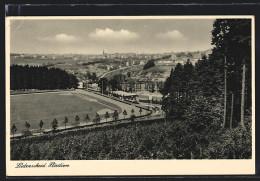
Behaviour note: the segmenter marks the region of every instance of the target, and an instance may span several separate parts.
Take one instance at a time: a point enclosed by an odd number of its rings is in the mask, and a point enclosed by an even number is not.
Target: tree
[[[122,90],[122,83],[125,82],[126,76],[120,73],[121,74],[118,74],[114,75],[110,81],[109,80],[109,85],[110,85],[113,91],[120,90]]]
[[[240,124],[244,127],[244,113],[245,109],[250,109],[251,105],[251,44],[251,19],[218,19],[213,23],[212,38],[212,43],[215,47],[212,54],[214,56],[218,56],[224,60],[225,75],[225,79],[224,106],[225,107],[224,111],[223,126],[225,126],[227,118],[234,116],[233,120],[240,120]],[[229,97],[234,95],[234,115],[226,111],[227,107],[232,107],[232,98]],[[226,101],[231,99],[231,103]]]
[[[78,82],[77,78],[73,75],[68,73],[64,70],[63,70],[56,68],[48,68],[45,66],[32,66],[24,65],[26,66],[18,65],[12,65],[10,69],[10,82],[11,90],[17,90],[34,89],[38,89],[42,90],[47,89],[58,89],[75,88],[78,86]]]
[[[220,131],[222,118],[221,111],[216,111],[219,110],[219,105],[215,105],[209,102],[212,101],[207,97],[206,97],[201,96],[196,99],[193,99],[191,105],[186,109],[184,117],[186,118],[185,121],[185,125],[189,127],[187,127],[187,132],[189,132],[190,139],[192,139],[191,143],[192,142],[196,142],[196,146],[194,145],[193,149],[199,148],[199,158],[203,158],[204,150],[204,149],[208,147],[210,140],[214,140],[215,139],[215,135],[219,129]]]
[[[113,114],[114,121],[115,120],[117,120],[119,115],[116,109]]]
[[[141,107],[139,110],[140,115],[141,117],[142,111]]]
[[[92,76],[92,81],[94,82],[98,79],[95,71],[94,73],[93,71]]]
[[[131,122],[135,122],[134,121],[136,117],[133,113],[130,118]]]
[[[41,131],[44,124],[42,120],[41,120],[39,124],[40,130]]]
[[[105,114],[106,121],[107,123],[107,120],[110,116],[107,110]]]
[[[154,64],[155,60],[156,59],[152,59],[150,60],[144,65],[143,70],[145,70],[155,66],[155,62]]]
[[[190,52],[188,52],[186,56],[192,58],[193,56],[194,55]]]
[[[66,124],[68,123],[68,119],[65,115],[64,122],[63,122],[65,126],[65,130],[66,128]]]
[[[14,138],[14,134],[16,133],[17,129],[14,123],[11,128],[11,132],[13,135],[13,140]]]
[[[79,123],[80,119],[78,115],[76,115],[75,119],[75,123],[77,126],[81,123],[80,122]]]
[[[100,89],[100,91],[102,94],[106,92],[108,85],[109,87],[109,82],[107,78],[101,78],[98,82],[98,86]]]
[[[85,118],[86,122],[87,123],[90,119],[88,113]]]
[[[131,112],[133,115],[135,111],[134,110],[133,108],[131,111]]]
[[[127,72],[128,79],[129,78],[131,77],[131,72]]]
[[[58,127],[58,122],[56,118],[51,122],[51,123],[53,131],[55,131]]]
[[[182,117],[184,113],[184,109],[187,107],[188,101],[191,98],[188,98],[189,92],[189,87],[191,84],[193,69],[193,65],[188,61],[183,67],[179,62],[176,66],[174,70],[173,68],[170,75],[166,80],[163,90],[162,89],[163,98],[162,103],[163,101],[162,110],[166,113],[166,117],[176,116],[180,118],[181,117]]]
[[[243,65],[242,71],[243,69],[242,78],[242,84],[241,99],[241,116],[240,123],[243,128],[245,128],[244,123],[244,112],[245,104],[244,106],[245,102],[244,104],[245,100],[245,79],[246,69],[245,64],[243,59],[243,63],[242,67]]]
[[[27,121],[25,124],[25,126],[27,130],[28,131],[29,131],[30,125]]]
[[[123,112],[124,118],[125,119],[126,114],[127,116],[127,111],[125,109]]]
[[[98,113],[96,113],[95,119],[95,123],[100,123],[100,117]]]

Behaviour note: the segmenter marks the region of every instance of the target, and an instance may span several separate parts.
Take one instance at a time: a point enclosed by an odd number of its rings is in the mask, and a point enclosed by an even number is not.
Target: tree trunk
[[[194,159],[193,153],[191,151],[190,154],[191,159]]]
[[[244,110],[245,94],[245,79],[246,69],[245,60],[243,60],[243,64],[242,71],[243,69],[242,78],[242,84],[241,99],[241,119],[240,123],[243,128],[244,128]]]
[[[226,57],[225,55],[224,70],[224,109],[223,124],[223,128],[225,128],[226,120],[226,115],[227,101],[227,72],[226,61]]]
[[[231,111],[230,120],[230,129],[232,129],[233,113],[234,99],[234,94],[232,93],[231,107]]]
[[[236,159],[235,151],[233,151],[233,159]]]
[[[203,146],[200,146],[200,157],[199,155],[200,159],[202,159],[203,153]]]

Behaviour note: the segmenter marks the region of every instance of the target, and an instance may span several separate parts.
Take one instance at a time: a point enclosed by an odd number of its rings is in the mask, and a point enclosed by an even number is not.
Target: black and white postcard
[[[254,16],[249,16],[90,16],[86,17],[6,17],[6,142],[7,176],[17,176],[128,175],[182,175],[255,174],[255,84],[255,53]]]

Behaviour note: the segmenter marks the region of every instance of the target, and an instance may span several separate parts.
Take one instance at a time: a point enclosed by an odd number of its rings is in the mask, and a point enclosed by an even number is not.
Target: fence
[[[30,90],[20,91],[14,90],[16,91],[10,91],[10,94],[13,95],[20,95],[27,94],[31,94],[36,93],[34,94],[41,93],[55,92],[70,91],[75,90],[73,89],[55,89],[53,90]]]

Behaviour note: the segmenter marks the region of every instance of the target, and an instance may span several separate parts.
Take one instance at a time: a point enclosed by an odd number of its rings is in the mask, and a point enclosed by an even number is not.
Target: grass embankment
[[[92,160],[107,159],[111,160],[120,159],[185,159],[198,158],[200,150],[197,146],[193,147],[194,143],[192,134],[187,131],[185,124],[181,121],[177,120],[166,121],[162,120],[158,120],[143,122],[133,122],[128,124],[116,125],[100,128],[99,127],[91,129],[81,130],[59,134],[48,135],[40,137],[18,140],[13,140],[11,143],[11,159],[14,160]],[[224,148],[230,145],[218,145],[217,149],[215,144],[211,145],[204,149],[202,158],[216,159],[217,158],[226,158],[228,155]],[[216,136],[216,141],[222,137],[220,136]],[[246,153],[250,158],[250,151]],[[227,133],[220,132],[219,135]]]

